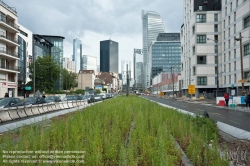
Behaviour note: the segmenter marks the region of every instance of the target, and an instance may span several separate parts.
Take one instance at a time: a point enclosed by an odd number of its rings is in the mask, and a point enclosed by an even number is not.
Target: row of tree
[[[61,69],[54,59],[49,55],[47,55],[43,57],[38,56],[36,61],[29,66],[29,69],[30,73],[29,78],[33,81],[28,82],[26,85],[33,87],[34,86],[34,82],[33,82],[35,79],[35,89],[39,90],[48,91],[53,91],[55,90],[56,82],[58,82],[62,81],[64,91],[65,90],[70,90],[73,88],[77,87],[77,74],[69,71],[65,69]]]

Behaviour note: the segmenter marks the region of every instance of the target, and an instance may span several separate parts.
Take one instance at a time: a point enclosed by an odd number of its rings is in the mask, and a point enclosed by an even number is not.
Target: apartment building
[[[17,18],[18,18],[17,13],[15,9],[10,7],[2,1],[0,1],[0,96],[3,97],[6,92],[8,92],[10,97],[16,97],[17,95],[18,87],[17,83],[19,70],[18,72],[18,63],[19,59],[18,54],[18,45],[19,47],[18,40],[19,26],[16,24],[18,23]]]

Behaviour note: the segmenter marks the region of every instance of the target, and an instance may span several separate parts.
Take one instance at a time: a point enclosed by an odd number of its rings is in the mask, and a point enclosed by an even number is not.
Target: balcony
[[[14,38],[13,35],[9,35],[2,31],[0,33],[0,40],[6,44],[12,46],[19,46],[17,38]]]
[[[10,21],[4,17],[0,17],[0,25],[4,27],[4,28],[10,32],[14,33],[18,33],[19,31],[19,26],[16,24],[12,22],[14,21]]]
[[[4,47],[0,47],[0,55],[1,57],[4,56],[8,59],[14,59],[12,60],[16,59],[16,61],[19,57],[18,58],[18,53],[10,50],[6,50],[6,48]]]
[[[0,64],[0,70],[4,71],[2,70],[6,71],[7,70],[16,71],[14,73],[18,72],[19,71],[17,66],[4,65]]]

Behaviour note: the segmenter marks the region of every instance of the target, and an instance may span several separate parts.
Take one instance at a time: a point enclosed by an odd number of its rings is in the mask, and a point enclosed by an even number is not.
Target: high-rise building
[[[10,98],[11,97],[16,97],[17,95],[18,87],[17,89],[18,72],[19,74],[18,67],[18,61],[20,60],[17,53],[19,44],[17,39],[19,31],[19,28],[17,24],[19,22],[17,21],[18,17],[15,8],[10,7],[6,4],[1,1],[0,2],[0,79],[1,77],[0,82],[1,86],[0,91],[0,96],[4,97],[5,93],[9,93]]]
[[[81,59],[82,61],[82,44],[81,40],[77,39],[73,39],[73,55],[72,59],[75,63],[75,73],[79,73],[80,70],[82,70]]]
[[[142,76],[143,70],[143,63],[141,62],[136,62],[135,67],[135,79],[134,77],[135,83],[135,88],[137,89],[141,89],[142,87],[142,78],[143,74]]]
[[[88,55],[82,55],[82,59],[81,63],[82,61],[83,70],[94,70],[96,74],[97,72],[97,57]]]
[[[204,92],[212,97],[216,96],[222,96],[225,92],[229,92],[232,86],[236,88],[236,95],[242,95],[242,85],[241,81],[245,81],[250,72],[250,65],[249,61],[250,49],[250,45],[249,41],[250,35],[250,1],[242,0],[237,0],[231,1],[225,0],[211,1],[206,1],[202,2],[197,0],[192,0],[191,3],[184,0],[184,23],[181,28],[181,39],[182,55],[181,59],[182,63],[182,74],[181,87],[183,95],[188,95],[188,85],[193,84],[196,88],[196,97]],[[250,82],[245,82],[244,88],[246,92],[250,90]],[[242,49],[242,61],[241,58],[241,47]],[[242,41],[242,47],[240,44]]]
[[[25,91],[25,84],[32,80],[29,77],[30,74],[29,69],[29,65],[31,64],[32,60],[32,48],[33,46],[32,41],[32,37],[33,33],[31,31],[19,24],[19,28],[18,41],[19,45],[18,50],[18,55],[20,59],[18,62],[18,69],[20,72],[18,75],[18,96],[23,96],[23,94]]]
[[[155,41],[159,33],[161,33],[165,32],[165,30],[163,22],[160,15],[158,13],[151,11],[146,11],[142,10],[141,18],[142,18],[143,45],[143,55],[144,75],[143,73],[144,81],[143,79],[144,85],[144,89],[148,88],[150,85],[150,70],[146,67],[149,67],[149,60],[148,62],[149,57],[148,50],[150,45],[152,41]]]
[[[110,40],[106,40],[104,41],[100,41],[100,71],[103,72],[113,72],[118,73],[119,71],[119,55],[118,42],[117,42]]]
[[[127,64],[128,66],[128,70],[129,80],[131,77],[130,78],[131,72],[131,62],[130,61],[122,60],[121,63],[121,69],[122,79],[123,85],[126,84],[127,84]]]
[[[63,68],[69,71],[69,72],[73,72],[74,74],[75,70],[75,61],[72,61],[72,58],[66,57],[64,57],[63,60]]]
[[[181,50],[180,33],[160,33],[157,38],[157,41],[152,41],[152,42],[149,48],[149,61],[150,75],[151,79],[154,77],[158,74],[164,71],[170,71],[171,66],[173,68],[172,72],[176,73],[180,73],[181,71]]]

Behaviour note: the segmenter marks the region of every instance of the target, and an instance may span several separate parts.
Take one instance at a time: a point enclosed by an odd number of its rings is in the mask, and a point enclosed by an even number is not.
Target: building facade
[[[32,46],[33,48],[32,41],[32,37],[33,33],[31,31],[19,24],[19,28],[18,41],[19,45],[18,50],[18,55],[20,59],[18,63],[18,68],[20,72],[18,75],[18,96],[23,96],[25,92],[25,84],[32,80],[29,77],[30,74],[29,69],[29,65],[31,64],[32,56]]]
[[[43,38],[51,42],[53,45],[51,49],[51,56],[54,60],[57,65],[58,65],[61,70],[63,69],[63,41],[65,38],[61,36],[55,36],[41,35]],[[63,79],[61,73],[60,75],[60,79],[55,82],[55,86],[54,89],[57,90],[63,90]]]
[[[80,40],[76,38],[77,39],[73,39],[73,52],[72,61],[76,62],[75,63],[75,73],[79,73],[80,70],[82,70],[81,62],[82,58],[82,44],[81,40]]]
[[[155,41],[159,33],[161,33],[165,32],[165,30],[163,22],[160,15],[158,13],[151,11],[146,11],[142,10],[141,19],[142,17],[142,27],[143,53],[144,75],[143,73],[144,81],[143,79],[144,85],[143,84],[145,90],[147,88],[150,86],[150,70],[148,69],[149,65],[148,66],[149,60],[149,56],[148,52],[149,46],[150,46],[152,41]]]
[[[18,45],[19,47],[18,38],[19,28],[17,19],[18,19],[17,13],[15,9],[15,8],[10,7],[2,1],[0,1],[0,97],[4,97],[5,93],[8,93],[10,97],[16,97],[18,93],[18,61],[20,60],[18,56]]]
[[[72,58],[66,57],[64,57],[63,60],[63,68],[69,71],[69,72],[73,72],[74,74],[75,70],[75,61],[72,61]]]
[[[97,72],[97,57],[88,55],[82,55],[82,62],[81,60],[82,64],[83,70],[94,70],[96,74]]]
[[[117,42],[110,40],[106,40],[104,41],[100,41],[100,72],[113,72],[118,73],[119,71],[119,53],[118,42]]]
[[[151,79],[160,73],[166,71],[170,72],[171,68],[173,73],[180,73],[181,71],[181,50],[180,33],[160,33],[157,38],[159,40],[155,41],[152,41],[152,42],[149,48],[149,59],[150,77]]]
[[[196,96],[198,96],[204,92],[212,94],[212,97],[216,96],[222,96],[225,91],[230,92],[230,87],[236,87],[236,95],[242,94],[242,80],[247,79],[248,74],[250,71],[249,59],[250,55],[249,47],[250,27],[250,2],[245,0],[219,0],[215,2],[206,1],[202,2],[197,0],[191,2],[191,6],[189,2],[184,1],[184,23],[181,29],[182,55],[182,91],[184,95],[187,95],[187,88],[190,83],[196,86]],[[250,83],[245,82],[244,89],[248,91]],[[242,61],[241,58],[240,48],[242,48]],[[240,39],[242,42],[242,46],[240,46]],[[243,64],[241,67],[241,61]]]
[[[84,89],[88,88],[87,89],[91,88],[94,89],[95,85],[94,82],[95,84],[95,74],[94,70],[80,70],[78,74],[78,89],[86,90]]]

